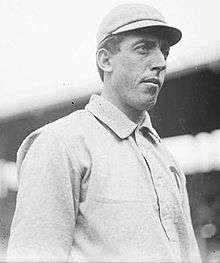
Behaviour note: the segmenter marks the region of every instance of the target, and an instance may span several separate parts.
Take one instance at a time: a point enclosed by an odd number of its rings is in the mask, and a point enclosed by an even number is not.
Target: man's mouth
[[[158,92],[158,88],[159,89],[161,85],[160,81],[156,78],[145,78],[147,79],[143,79],[140,83],[147,84],[145,85],[149,87],[147,89],[149,93],[149,94],[154,95]]]
[[[160,83],[159,79],[155,78],[145,78],[147,79],[144,79],[140,82],[142,83],[151,84],[158,85],[156,86],[160,87]]]

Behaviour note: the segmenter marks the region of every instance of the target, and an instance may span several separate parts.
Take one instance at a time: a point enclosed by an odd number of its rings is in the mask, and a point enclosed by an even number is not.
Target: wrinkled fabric
[[[160,138],[152,126],[147,112],[143,122],[136,124],[109,102],[100,96],[94,95],[84,110],[77,111],[37,130],[27,137],[19,149],[17,162],[18,166],[19,186],[16,209],[11,229],[11,233],[8,250],[8,260],[27,260],[84,262],[88,261],[149,262],[200,262],[200,258],[197,245],[192,226],[184,175],[172,156],[163,145]]]

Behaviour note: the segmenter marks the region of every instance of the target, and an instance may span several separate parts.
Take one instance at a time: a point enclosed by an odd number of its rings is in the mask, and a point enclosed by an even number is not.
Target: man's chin
[[[148,102],[145,106],[145,110],[147,110],[147,111],[152,109],[156,104],[157,100],[157,98],[155,98],[149,101]]]
[[[140,101],[136,103],[137,104],[132,107],[138,111],[143,111],[147,110],[147,111],[152,109],[155,105],[157,101],[157,97],[153,97],[152,99],[147,98],[149,99],[147,101],[145,100],[141,102]]]

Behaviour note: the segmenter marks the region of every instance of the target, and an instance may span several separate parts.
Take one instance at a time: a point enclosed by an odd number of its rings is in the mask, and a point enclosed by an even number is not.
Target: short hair
[[[101,43],[98,47],[97,51],[103,48],[107,50],[113,54],[117,54],[120,50],[120,44],[124,38],[124,34],[115,34],[108,37],[104,40]],[[96,63],[101,80],[104,81],[104,72],[99,66],[97,60]]]

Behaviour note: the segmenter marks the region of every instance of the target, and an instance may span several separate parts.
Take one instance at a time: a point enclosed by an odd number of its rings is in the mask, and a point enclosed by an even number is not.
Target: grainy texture
[[[138,125],[132,122],[114,106],[99,96],[94,96],[85,109],[69,115],[32,133],[24,142],[19,151],[18,157],[19,187],[16,210],[12,226],[8,252],[8,260],[40,260],[51,261],[55,260],[86,261],[122,261],[199,262],[200,258],[191,222],[184,176],[180,169],[170,154],[164,147],[159,137],[151,125],[150,119],[147,113],[144,123]]]

